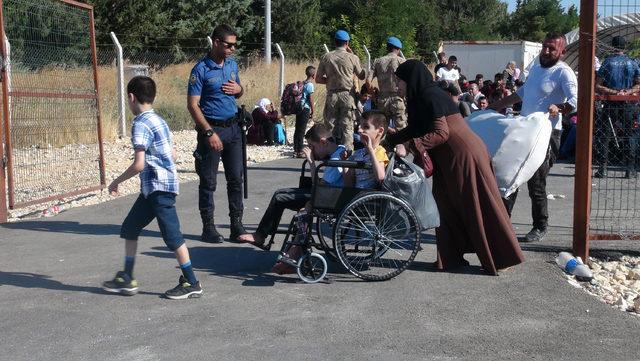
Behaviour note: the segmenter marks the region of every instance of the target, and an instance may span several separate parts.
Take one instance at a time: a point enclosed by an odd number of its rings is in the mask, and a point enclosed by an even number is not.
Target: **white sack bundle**
[[[484,141],[492,158],[492,162],[501,196],[506,197],[513,193],[517,188],[528,181],[543,163],[547,153],[552,129],[551,123],[548,118],[548,114],[537,112],[525,117],[521,116],[508,117],[492,110],[473,112],[466,120],[471,129]]]

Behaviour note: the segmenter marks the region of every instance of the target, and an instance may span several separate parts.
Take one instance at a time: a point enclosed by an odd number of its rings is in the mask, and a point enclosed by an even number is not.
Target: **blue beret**
[[[335,39],[337,40],[344,41],[349,41],[350,39],[349,33],[343,30],[338,30],[335,35]]]
[[[391,45],[397,48],[402,49],[402,44],[400,40],[396,37],[392,37],[394,36],[387,38],[387,44]]]

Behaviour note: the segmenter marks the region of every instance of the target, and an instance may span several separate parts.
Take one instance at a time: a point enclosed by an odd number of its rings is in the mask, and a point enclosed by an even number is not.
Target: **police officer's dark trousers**
[[[223,149],[220,153],[211,148],[205,135],[199,134],[197,138],[197,153],[201,159],[196,156],[195,169],[200,178],[199,189],[199,208],[203,223],[213,219],[215,206],[214,199],[217,183],[217,174],[220,160],[222,160],[227,184],[227,193],[230,217],[242,217],[243,207],[242,189],[243,185],[243,169],[242,146],[241,129],[236,122],[227,127],[212,126],[213,131],[220,137],[223,144]]]

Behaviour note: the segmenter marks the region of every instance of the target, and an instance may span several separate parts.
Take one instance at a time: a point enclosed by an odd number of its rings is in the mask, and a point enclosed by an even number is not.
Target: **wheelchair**
[[[315,283],[325,279],[327,272],[327,263],[325,257],[312,249],[323,251],[325,255],[340,262],[348,272],[365,281],[381,281],[393,278],[401,273],[411,264],[420,248],[420,239],[421,227],[413,209],[404,200],[384,191],[329,186],[320,182],[320,170],[326,167],[336,167],[370,169],[372,165],[362,162],[327,160],[317,166],[312,177],[306,176],[306,160],[302,165],[299,187],[310,188],[311,198],[311,209],[305,214],[295,214],[286,232],[276,232],[285,236],[278,260],[295,267],[300,279],[308,283]],[[299,246],[303,253],[297,261],[288,256],[292,246]],[[265,249],[270,249],[274,242],[275,234],[270,237]]]

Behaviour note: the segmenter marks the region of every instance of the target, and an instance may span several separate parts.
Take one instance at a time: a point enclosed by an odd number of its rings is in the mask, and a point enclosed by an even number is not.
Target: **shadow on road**
[[[298,282],[297,276],[281,276],[273,274],[269,274],[271,267],[275,264],[278,251],[264,251],[247,247],[228,246],[228,243],[218,246],[190,246],[189,251],[192,265],[195,270],[207,272],[212,275],[242,281],[242,285],[247,286],[260,287],[273,286],[277,282]],[[175,258],[174,253],[164,246],[152,247],[153,251],[142,252],[143,255],[165,258]]]
[[[103,295],[116,295],[108,292],[99,287],[89,286],[82,286],[66,284],[51,278],[50,276],[39,274],[23,272],[4,272],[0,271],[0,286],[11,286],[30,289],[44,289],[60,291],[65,291],[82,292]],[[142,294],[158,296],[163,296],[159,293],[149,292],[138,292],[138,294]]]
[[[35,221],[27,221],[12,223],[8,223],[0,225],[3,228],[17,230],[24,230],[44,232],[50,232],[76,234],[99,235],[113,235],[119,237],[121,225],[111,224],[88,224],[72,221],[45,221],[37,220]],[[157,237],[161,238],[161,233],[157,231],[143,230],[140,236],[153,237]],[[201,236],[197,235],[184,234],[184,239],[195,240],[199,240]]]

